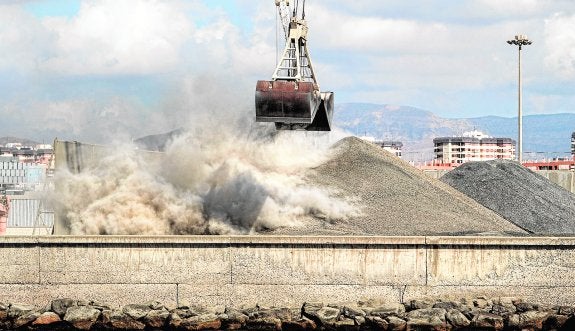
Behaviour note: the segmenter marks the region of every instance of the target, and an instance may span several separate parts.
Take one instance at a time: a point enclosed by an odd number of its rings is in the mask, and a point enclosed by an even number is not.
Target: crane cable
[[[305,1],[307,0],[303,0],[302,11],[302,20],[305,20]]]
[[[278,55],[279,51],[278,40],[279,39],[278,34],[279,36],[279,29],[278,27],[280,18],[279,20],[279,18],[280,14],[278,10],[276,13],[276,63],[278,63],[279,59],[278,60],[279,54]]]
[[[297,18],[297,11],[299,4],[299,0],[296,0],[295,3],[295,5],[293,11],[293,17],[296,18]]]

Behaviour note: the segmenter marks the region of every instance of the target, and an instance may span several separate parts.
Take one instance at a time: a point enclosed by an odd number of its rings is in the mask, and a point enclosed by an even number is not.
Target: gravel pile
[[[284,228],[276,229],[273,233],[280,234],[320,235],[327,234],[372,235],[444,235],[489,234],[523,234],[527,233],[465,195],[440,181],[432,178],[377,146],[354,137],[341,139],[333,148],[333,156],[326,162],[308,173],[308,184],[326,188],[335,193],[337,197],[352,202],[360,210],[362,214],[331,224],[312,219],[306,220],[306,227]]]
[[[513,161],[496,160],[484,162],[472,162],[464,164],[443,176],[441,180],[467,195],[511,222],[531,233],[540,234],[554,234],[558,235],[575,234],[575,196],[566,190],[550,181]]]

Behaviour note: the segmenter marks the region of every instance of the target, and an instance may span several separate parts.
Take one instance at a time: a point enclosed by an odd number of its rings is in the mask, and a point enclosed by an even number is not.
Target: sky
[[[4,135],[101,141],[110,136],[137,137],[179,128],[183,122],[210,119],[212,114],[253,112],[255,81],[270,79],[276,64],[276,56],[284,41],[278,35],[275,0],[3,0],[0,4],[0,132]],[[337,103],[369,103],[414,106],[447,118],[467,118],[493,115],[513,118],[517,112],[518,49],[505,43],[517,34],[526,34],[534,43],[522,50],[523,71],[524,115],[575,112],[575,3],[571,0],[395,0],[327,1],[307,0],[306,18],[310,27],[308,45],[321,90],[334,91]]]

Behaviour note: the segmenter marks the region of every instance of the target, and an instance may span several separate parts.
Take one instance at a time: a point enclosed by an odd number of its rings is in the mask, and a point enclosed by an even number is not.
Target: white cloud
[[[275,66],[275,9],[273,1],[228,0],[83,0],[76,16],[41,19],[30,14],[16,1],[0,7],[0,71],[19,74],[0,77],[0,85],[9,87],[2,93],[1,109],[19,109],[33,116],[23,124],[35,130],[45,126],[54,131],[75,132],[82,137],[101,137],[110,132],[159,132],[177,127],[188,114],[230,111],[253,111],[253,88],[257,79],[269,79]],[[543,86],[549,90],[567,90],[575,76],[575,7],[572,0],[472,0],[435,0],[418,3],[396,0],[384,1],[368,0],[352,3],[342,0],[328,2],[308,1],[309,47],[321,88],[336,91],[336,102],[363,102],[409,104],[440,111],[469,107],[468,96],[475,95],[491,109],[496,109],[503,97],[491,98],[504,90],[513,98],[516,84],[517,52],[504,42],[518,33],[525,33],[536,42],[524,52],[524,77],[527,90]],[[541,111],[559,103],[565,92],[552,91],[560,97],[545,98],[546,91],[539,91],[542,96],[530,101]],[[563,85],[558,86],[556,77],[561,77]],[[16,87],[13,77],[23,82]],[[143,84],[132,84],[135,79]]]
[[[555,76],[565,79],[575,79],[575,15],[555,14],[545,22],[545,44],[546,50],[545,63],[553,72]]]
[[[222,13],[213,18],[212,22],[196,29],[193,34],[193,42],[188,57],[188,61],[194,61],[190,65],[192,71],[226,73],[232,79],[249,76],[254,77],[269,78],[275,66],[275,52],[273,44],[274,34],[274,17],[273,6],[264,9],[261,5],[254,9],[255,16],[250,26],[240,27],[232,23],[229,15],[234,13]],[[261,13],[267,9],[267,16]]]
[[[513,71],[516,67],[516,58],[505,41],[519,31],[530,31],[538,24],[537,20],[510,21],[485,24],[480,27],[455,23],[389,19],[382,17],[363,17],[336,12],[323,7],[313,7],[314,17],[313,27],[310,31],[310,48],[319,47],[325,51],[321,54],[326,58],[316,57],[315,62],[329,61],[331,70],[337,70],[337,66],[355,80],[355,84],[350,78],[343,84],[349,87],[360,86],[370,89],[392,88],[398,91],[403,90],[422,89],[446,92],[465,89],[478,89],[505,84],[514,79]],[[331,54],[336,54],[340,57],[352,59],[362,58],[364,60],[332,63]],[[343,23],[334,25],[334,21]],[[535,34],[536,40],[540,36]]]
[[[12,6],[0,5],[0,70],[7,70],[19,72],[28,72],[35,69],[38,63],[47,57],[53,52],[52,43],[55,36],[48,31],[31,15],[27,13],[17,6]]]
[[[310,38],[315,44],[330,48],[343,49],[356,52],[371,52],[375,51],[419,53],[441,50],[441,46],[448,45],[447,40],[450,33],[448,26],[442,23],[423,23],[412,20],[398,19],[391,19],[380,17],[368,17],[354,16],[336,11],[317,5],[311,7],[308,11],[314,15],[310,22]]]
[[[535,13],[540,10],[544,7],[547,0],[479,0],[476,5],[478,8],[483,7],[484,10],[492,13],[490,14],[498,14],[506,16],[521,15],[527,15]]]
[[[190,36],[193,26],[184,13],[182,5],[176,1],[141,0],[137,1],[123,0],[85,0],[82,4],[78,15],[70,19],[60,18],[50,18],[45,21],[46,27],[58,35],[57,47],[59,54],[44,63],[44,69],[73,74],[148,74],[172,69],[176,67],[180,60],[182,46]]]

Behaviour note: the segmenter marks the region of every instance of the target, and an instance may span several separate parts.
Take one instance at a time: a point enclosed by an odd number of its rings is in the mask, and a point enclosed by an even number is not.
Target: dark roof
[[[13,156],[14,155],[32,156],[36,154],[37,153],[33,150],[14,150],[13,152]]]
[[[468,143],[475,142],[479,143],[480,140],[478,138],[470,137],[437,137],[439,138],[434,138],[433,141],[435,143],[450,143],[463,142]]]
[[[515,140],[508,138],[502,138],[504,137],[498,138],[499,137],[491,138],[483,138],[481,139],[473,137],[439,137],[433,139],[434,144],[441,143],[508,143],[515,144]]]
[[[403,143],[399,141],[377,141],[374,143],[383,147],[395,147],[399,148],[403,147]]]
[[[483,138],[482,140],[481,138],[481,143],[508,143],[515,144],[515,140],[514,140],[510,138]]]

